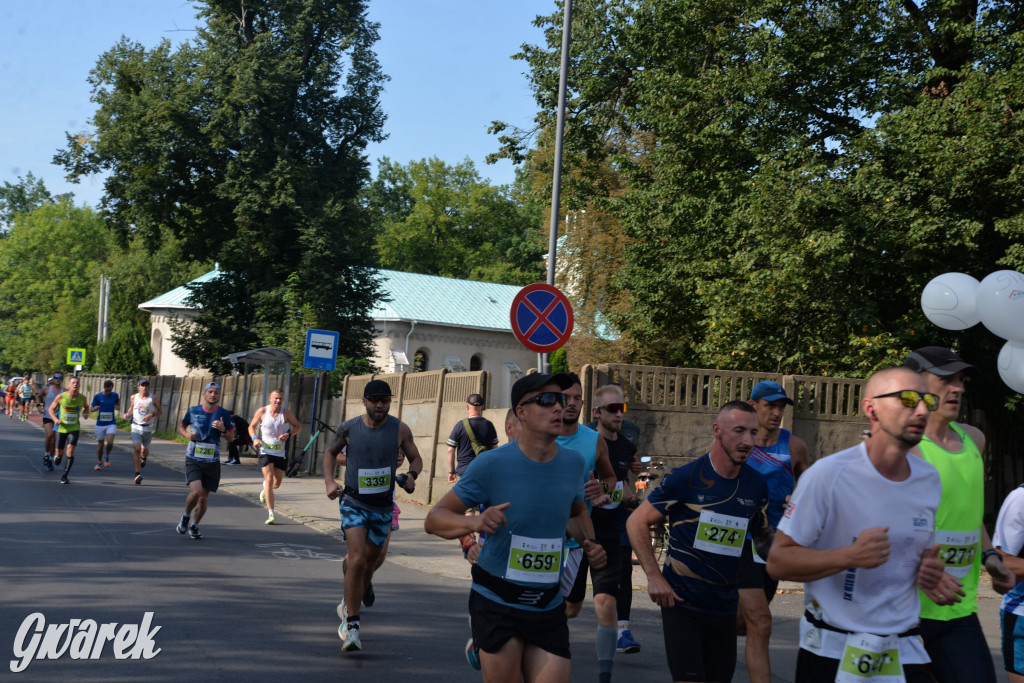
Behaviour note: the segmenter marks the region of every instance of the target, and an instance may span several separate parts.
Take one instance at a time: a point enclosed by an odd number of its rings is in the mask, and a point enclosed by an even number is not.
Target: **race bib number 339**
[[[717,554],[739,557],[742,553],[742,548],[749,520],[744,518],[715,513],[704,509],[700,516],[694,544],[696,549]]]
[[[540,539],[511,535],[510,552],[505,578],[526,583],[552,584],[558,581],[561,561],[562,538]]]
[[[359,493],[366,494],[382,493],[390,490],[391,478],[391,467],[385,467],[376,469],[364,468],[358,470],[358,481]]]

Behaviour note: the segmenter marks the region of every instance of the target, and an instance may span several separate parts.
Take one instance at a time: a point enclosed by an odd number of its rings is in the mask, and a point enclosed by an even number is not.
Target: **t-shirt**
[[[620,530],[620,517],[618,508],[621,507],[630,465],[634,458],[637,448],[634,444],[620,435],[614,442],[603,437],[608,449],[610,462],[616,477],[616,487],[609,493],[613,501],[607,505],[593,508],[591,514],[592,519],[595,529],[595,535],[604,536],[602,532],[614,530],[617,534]]]
[[[793,472],[789,447],[791,432],[781,428],[778,441],[771,446],[754,446],[746,462],[765,477],[769,492],[770,502],[768,510],[768,519],[773,528],[777,527],[784,510],[787,496],[791,495],[795,486],[795,477]]]
[[[115,391],[108,395],[102,392],[95,394],[90,407],[97,409],[97,415],[96,426],[106,426],[116,424],[115,411],[115,407],[119,402],[119,396]]]
[[[1024,484],[1010,492],[1004,501],[999,512],[992,540],[993,547],[998,547],[1007,555],[1020,557],[1024,548]],[[1013,588],[1002,597],[1001,608],[1005,612],[1017,615],[1024,615],[1024,581],[1018,581]]]
[[[452,490],[467,507],[489,507],[507,502],[512,504],[503,511],[508,522],[488,536],[478,560],[478,566],[493,576],[514,584],[541,589],[558,585],[562,572],[561,552],[572,505],[583,500],[584,459],[578,452],[559,447],[555,459],[542,463],[530,459],[520,450],[517,441],[480,454],[472,463]],[[557,590],[549,604],[536,607],[506,602],[493,592],[474,582],[472,589],[490,600],[516,608],[532,611],[545,611],[561,606],[562,598]]]
[[[60,423],[58,429],[58,433],[70,433],[80,430],[80,421],[82,409],[85,404],[84,396],[80,394],[73,398],[66,392],[61,395],[58,403]]]
[[[213,412],[207,412],[201,404],[190,408],[180,422],[183,426],[188,427],[197,435],[197,440],[189,442],[186,453],[186,457],[202,462],[215,462],[220,460],[220,440],[224,433],[213,427],[213,423],[218,419],[222,420],[225,430],[230,430],[233,425],[230,412],[219,406]]]
[[[381,425],[372,427],[365,425],[362,415],[347,421],[339,429],[339,434],[347,435],[346,462],[344,478],[345,487],[341,502],[373,512],[387,513],[393,510],[395,475],[400,444],[400,421],[389,414]]]
[[[918,624],[920,606],[916,584],[922,552],[931,546],[937,509],[941,495],[941,482],[936,468],[919,458],[909,455],[910,475],[905,481],[893,481],[881,475],[869,459],[865,443],[819,460],[802,475],[778,528],[801,546],[814,549],[829,549],[851,545],[863,530],[875,527],[888,527],[891,554],[887,562],[873,569],[853,568],[805,584],[804,606],[820,605],[822,620],[835,627],[849,631],[888,635],[903,633]],[[839,656],[826,652],[821,655],[834,658]]]
[[[728,615],[737,613],[738,598],[737,575],[741,551],[747,535],[755,531],[767,533],[770,529],[766,516],[768,489],[763,477],[748,465],[741,466],[739,474],[734,480],[721,477],[713,468],[709,454],[696,460],[670,471],[659,486],[647,496],[647,500],[658,512],[668,517],[670,528],[670,541],[663,575],[683,601],[677,608],[710,615]]]
[[[598,440],[600,436],[597,431],[583,425],[579,425],[575,434],[570,436],[557,436],[556,443],[561,447],[574,450],[584,455],[585,467],[580,484],[585,485],[591,472],[595,470],[597,454],[596,453]],[[566,538],[566,548],[571,549],[580,547],[574,538]],[[593,510],[592,502],[586,501],[588,514]]]
[[[460,420],[453,428],[446,445],[457,449],[457,459],[456,474],[461,476],[470,463],[476,456],[473,450],[471,440],[464,427],[464,421]],[[492,449],[498,445],[498,437],[493,423],[485,418],[481,417],[469,417],[470,425],[476,437],[478,443]]]

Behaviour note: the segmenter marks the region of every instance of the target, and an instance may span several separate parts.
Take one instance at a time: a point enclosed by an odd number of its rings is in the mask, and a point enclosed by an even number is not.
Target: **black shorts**
[[[823,681],[834,681],[839,667],[839,660],[823,657],[800,648],[798,654],[795,683],[819,683]],[[933,683],[935,679],[930,672],[928,664],[904,664],[902,669],[907,683]]]
[[[661,607],[663,632],[669,669],[674,681],[701,681],[716,682],[731,681],[735,670],[737,644],[736,615],[707,615],[693,612],[681,607]]]
[[[585,552],[582,552],[579,568],[570,591],[568,595],[563,598],[570,603],[579,603],[584,600],[586,593],[587,580],[589,565],[589,561]]]
[[[29,403],[33,400],[30,398],[23,397],[19,399],[20,406],[24,406],[29,405]]]
[[[219,486],[221,467],[220,462],[203,462],[195,460],[191,458],[186,458],[185,471],[186,483],[189,484],[193,481],[201,481],[202,488],[210,492],[216,492]]]
[[[590,574],[593,587],[593,595],[606,594],[614,596],[618,596],[620,588],[620,555],[624,550],[621,545],[617,527],[612,535],[605,537],[598,537],[598,541],[605,550],[607,557],[607,564],[601,569],[590,568]],[[575,594],[576,587],[574,584],[573,590]]]
[[[51,418],[44,416],[42,419],[42,424],[45,425],[50,424],[50,425],[54,424],[54,422]]]
[[[271,465],[277,469],[283,470],[287,470],[287,458],[283,457],[275,456],[264,454],[259,454],[259,465],[260,469],[265,467]]]
[[[477,647],[488,653],[497,653],[510,640],[517,637],[552,654],[566,659],[570,659],[569,630],[564,605],[560,603],[554,609],[543,611],[530,611],[507,606],[485,598],[475,590],[471,590],[469,604],[472,634]]]
[[[737,577],[737,588],[742,589],[763,589],[768,603],[772,602],[778,587],[779,581],[771,578],[766,571],[766,565],[754,561],[750,542],[745,540],[739,563]]]
[[[62,450],[68,445],[76,446],[79,438],[80,430],[66,433],[57,432],[57,449]]]

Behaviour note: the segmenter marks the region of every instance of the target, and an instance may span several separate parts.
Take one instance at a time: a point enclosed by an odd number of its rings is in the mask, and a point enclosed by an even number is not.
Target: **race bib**
[[[704,509],[700,516],[694,544],[694,548],[712,553],[737,557],[742,554],[742,548],[749,519],[716,513]]]
[[[358,469],[358,490],[360,494],[370,494],[386,492],[390,490],[391,482],[391,467],[384,467],[375,469]]]
[[[114,417],[113,412],[100,412],[97,418],[101,421],[112,421]]]
[[[522,536],[512,535],[508,562],[505,578],[526,583],[545,584],[554,584],[559,580],[562,546],[562,538],[546,539],[536,539]]]
[[[608,504],[600,506],[601,509],[615,509],[621,504],[623,497],[623,481],[617,481],[614,489],[609,492],[611,502]]]
[[[283,446],[283,442],[279,442],[273,443],[263,442],[262,447],[265,452],[278,453],[282,450]]]
[[[865,633],[852,633],[847,637],[845,646],[835,680],[836,683],[861,683],[868,681],[879,683],[906,683],[899,657],[899,639],[897,635],[881,636]]]
[[[939,558],[943,561],[946,571],[958,578],[965,578],[971,571],[978,548],[979,530],[968,532],[956,532],[940,530],[936,530],[934,542],[940,545]]]
[[[71,412],[61,415],[61,423],[68,425],[74,425],[79,423],[79,415],[76,413],[69,413]]]
[[[198,456],[211,458],[215,456],[216,452],[216,447],[211,445],[205,444],[203,445],[197,444],[194,450],[194,454]]]

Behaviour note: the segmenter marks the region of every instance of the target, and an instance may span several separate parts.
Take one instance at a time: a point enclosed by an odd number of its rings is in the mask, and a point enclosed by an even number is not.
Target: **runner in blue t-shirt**
[[[733,401],[722,407],[713,426],[714,444],[710,452],[694,461],[671,471],[630,517],[626,526],[635,552],[648,579],[648,590],[652,600],[661,606],[666,650],[670,671],[675,681],[731,681],[736,661],[737,572],[742,549],[749,533],[764,557],[773,534],[767,520],[768,490],[764,478],[745,462],[754,446],[758,423],[755,409],[744,401]],[[649,525],[662,523],[667,516],[671,530],[668,557],[663,570],[658,569],[649,540]]]
[[[559,447],[554,441],[562,432],[561,420],[566,400],[563,392],[573,381],[561,373],[553,376],[538,373],[524,376],[513,385],[511,399],[522,428],[518,441],[478,455],[457,484],[428,514],[425,524],[426,531],[451,540],[472,532],[485,532],[489,535],[472,570],[473,582],[469,606],[474,641],[480,652],[481,669],[485,680],[498,678],[521,679],[526,661],[533,672],[543,669],[550,680],[571,680],[568,624],[559,587],[563,544],[567,527],[581,544],[593,567],[602,568],[606,560],[604,549],[593,539],[593,527],[583,501],[584,459],[578,452]],[[487,506],[479,516],[465,517],[465,509],[480,504]]]
[[[93,469],[98,471],[105,467],[110,467],[110,455],[113,447],[117,429],[116,416],[120,408],[120,399],[118,394],[112,390],[114,385],[113,380],[106,380],[103,385],[103,391],[95,395],[90,406],[97,411],[97,417],[95,425],[95,433],[97,440],[97,463]]]
[[[220,441],[223,436],[230,442],[235,434],[230,412],[219,406],[221,388],[216,382],[209,382],[204,389],[202,404],[189,408],[177,427],[178,433],[189,440],[186,452],[185,475],[189,490],[184,513],[177,527],[178,533],[184,535],[187,531],[192,539],[197,540],[203,538],[197,525],[207,510],[209,494],[216,491],[219,486],[220,472]],[[193,510],[196,516],[192,520]]]

